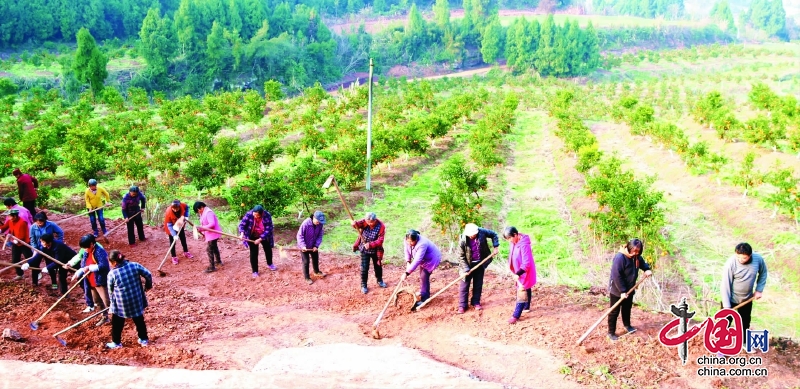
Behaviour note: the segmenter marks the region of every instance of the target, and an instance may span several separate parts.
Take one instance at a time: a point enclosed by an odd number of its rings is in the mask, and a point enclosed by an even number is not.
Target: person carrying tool
[[[175,245],[173,243],[176,236],[179,238],[183,251],[184,257],[189,258],[193,258],[193,256],[188,250],[185,233],[185,231],[182,227],[186,224],[186,221],[189,217],[189,206],[177,199],[172,202],[171,206],[166,209],[164,217],[164,229],[168,236],[170,243],[172,258],[172,263],[176,266],[179,262],[176,253]]]
[[[610,307],[613,307],[621,299],[625,299],[621,303],[610,312],[608,316],[608,338],[613,341],[617,341],[616,328],[617,319],[621,310],[622,316],[622,321],[628,333],[632,333],[637,330],[631,326],[630,319],[631,312],[635,291],[631,290],[637,282],[639,269],[643,270],[646,276],[653,275],[650,267],[641,255],[643,251],[643,242],[639,239],[632,239],[614,255],[612,263],[609,285],[609,289]]]
[[[193,204],[193,211],[200,215],[199,226],[204,229],[201,233],[204,237],[207,244],[207,253],[209,260],[209,267],[204,271],[208,273],[216,271],[215,265],[222,265],[221,257],[218,245],[218,240],[221,235],[212,231],[222,231],[217,217],[211,208],[207,207],[205,203],[198,201]]]
[[[351,221],[351,225],[360,232],[359,236],[353,246],[353,251],[360,251],[361,255],[361,290],[364,294],[368,293],[367,285],[370,261],[371,260],[373,264],[375,277],[378,285],[382,288],[387,287],[382,278],[382,261],[384,254],[383,244],[385,236],[385,225],[379,220],[374,212],[367,212],[363,220],[355,221]]]
[[[113,349],[122,348],[121,338],[126,318],[131,318],[136,327],[138,338],[138,343],[143,347],[149,346],[149,340],[143,315],[144,310],[148,305],[145,293],[153,287],[152,274],[139,263],[129,261],[118,250],[112,250],[109,259],[112,268],[108,275],[108,290],[110,295],[111,329],[112,342],[106,344],[106,348]],[[141,278],[145,283],[143,289]]]
[[[314,283],[309,274],[309,262],[311,262],[315,276],[324,277],[327,275],[319,270],[319,254],[318,249],[322,242],[324,233],[323,225],[327,222],[323,212],[316,210],[313,215],[302,222],[296,236],[298,246],[301,250],[303,273],[305,280],[309,285]]]
[[[80,285],[84,292],[86,307],[81,313],[90,313],[95,310],[95,306],[91,291],[91,290],[86,289],[85,284],[83,281]],[[80,248],[78,253],[71,259],[67,263],[66,261],[64,269],[73,270],[79,267],[81,262],[81,258],[86,251],[86,249]],[[103,247],[100,243],[96,243],[96,246],[103,250]]]
[[[46,265],[46,270],[51,278],[51,289],[58,289],[62,295],[66,293],[68,289],[67,281],[68,267],[63,267],[45,257],[36,251],[31,258],[20,268],[25,271],[32,267],[39,267],[42,258],[44,257]],[[47,255],[54,258],[58,261],[65,264],[78,254],[64,243],[56,239],[49,233],[45,233],[40,236],[38,240],[38,249]],[[34,285],[38,284],[40,270],[32,270],[32,278]]]
[[[30,228],[28,223],[19,217],[20,211],[16,209],[11,209],[7,218],[2,226],[0,226],[0,233],[7,232],[15,237],[8,242],[12,244],[11,249],[12,263],[15,264],[21,261],[23,257],[27,258],[31,256],[30,249],[17,240],[29,241],[29,236]],[[15,281],[22,280],[24,274],[23,270],[17,267],[15,271],[17,275],[14,279]]]
[[[111,201],[109,193],[101,187],[99,187],[96,179],[90,179],[88,182],[88,187],[84,194],[87,211],[96,210],[89,213],[89,217],[94,236],[98,238],[99,234],[97,226],[98,221],[104,236],[106,233],[106,227],[102,209],[97,209],[108,205]]]
[[[4,199],[4,205],[9,211],[15,209],[19,211],[19,216],[24,220],[30,225],[34,224],[33,223],[33,216],[29,210],[17,204],[14,198],[10,197]]]
[[[720,285],[721,301],[722,308],[729,309],[751,298],[760,299],[766,284],[768,273],[766,264],[762,256],[758,253],[754,253],[751,246],[747,243],[739,243],[735,248],[735,255],[728,259],[723,269],[722,280]],[[743,330],[750,329],[753,305],[751,301],[737,309],[742,319]]]
[[[93,302],[102,304],[103,309],[110,306],[107,285],[107,277],[110,270],[108,259],[108,253],[101,246],[97,245],[95,237],[91,234],[87,234],[82,237],[79,244],[82,249],[80,254],[80,267],[73,276],[71,280],[73,282],[81,277],[88,272],[90,272],[88,276],[83,280],[84,284],[84,290],[92,294]],[[109,322],[108,312],[95,325],[100,326]]]
[[[401,282],[405,279],[418,268],[420,269],[420,301],[417,301],[411,309],[414,310],[430,297],[430,277],[432,273],[438,266],[441,260],[441,253],[438,247],[428,239],[420,235],[420,232],[410,228],[405,235],[404,250],[404,256],[406,260],[406,268],[405,272],[401,277]]]
[[[36,179],[28,174],[23,174],[18,167],[12,173],[16,180],[20,199],[22,202],[22,206],[28,210],[31,215],[36,214],[36,200],[38,197],[37,189],[39,184]]]
[[[64,232],[59,226],[52,222],[47,220],[47,215],[43,212],[39,212],[34,217],[34,223],[30,228],[30,245],[36,249],[42,251],[41,237],[47,233],[56,241],[63,242]],[[48,267],[48,272],[51,278],[51,289],[58,289],[56,275],[57,269],[49,267],[54,264],[50,259],[45,258],[45,262]],[[32,271],[32,282],[34,286],[38,285],[40,271]],[[42,259],[38,259],[35,265],[29,261],[34,267],[38,267]],[[40,253],[34,252],[31,259],[38,257]]]
[[[466,274],[475,267],[484,259],[493,254],[496,255],[499,251],[499,239],[497,233],[491,230],[478,227],[475,223],[467,223],[459,240],[460,274]],[[483,282],[485,270],[492,261],[490,259],[463,279],[460,283],[459,288],[459,306],[457,310],[457,314],[462,314],[466,311],[468,299],[475,310],[482,310],[481,301]],[[470,300],[469,291],[471,282],[473,287],[473,292]],[[493,251],[489,247],[487,239],[491,239],[492,243]]]
[[[128,236],[129,246],[135,246],[134,224],[136,227],[140,243],[141,242],[146,241],[144,231],[142,215],[139,212],[146,208],[146,197],[141,193],[139,187],[134,185],[130,187],[129,192],[123,197],[121,205],[122,210],[122,214],[125,220]]]
[[[254,242],[246,242],[249,249],[249,255],[253,278],[259,277],[258,266],[258,248],[261,244],[265,255],[267,264],[270,270],[276,271],[277,267],[272,263],[273,257],[272,248],[274,247],[273,228],[273,224],[271,214],[260,205],[256,205],[252,210],[247,212],[240,222],[238,227],[241,239],[248,239]]]
[[[519,233],[515,226],[505,227],[503,234],[503,238],[510,243],[509,258],[509,268],[515,279],[518,298],[516,304],[514,312],[509,320],[509,324],[513,324],[517,322],[522,314],[530,311],[532,293],[531,289],[535,285],[537,281],[534,257],[532,253],[531,241],[528,235]],[[522,302],[520,296],[523,292],[526,296],[526,300]]]

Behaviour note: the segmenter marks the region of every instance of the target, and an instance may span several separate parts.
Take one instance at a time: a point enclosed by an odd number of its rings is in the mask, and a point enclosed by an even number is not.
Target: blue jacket
[[[105,249],[95,244],[94,254],[94,258],[99,268],[97,272],[95,272],[95,281],[98,286],[106,286],[107,282],[107,276],[110,270],[110,266],[108,260],[108,255]],[[80,256],[81,260],[81,267],[86,267],[86,261],[88,257],[88,250],[81,250]],[[84,278],[84,290],[89,290],[90,286],[88,278]]]
[[[54,223],[50,221],[46,221],[44,227],[39,227],[35,222],[30,228],[30,245],[39,250],[42,250],[42,245],[41,247],[40,240],[41,236],[48,233],[54,235],[54,241],[63,243],[64,232],[59,226]]]

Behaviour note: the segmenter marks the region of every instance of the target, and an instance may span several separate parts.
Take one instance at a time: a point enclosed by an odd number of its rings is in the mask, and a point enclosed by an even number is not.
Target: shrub
[[[484,174],[472,170],[465,166],[465,161],[459,154],[443,164],[440,179],[442,183],[442,189],[437,192],[437,200],[432,206],[433,215],[432,219],[435,225],[441,229],[442,233],[452,239],[456,239],[465,223],[473,223],[480,224],[482,217],[480,213],[482,202],[478,192],[486,189],[488,182]]]

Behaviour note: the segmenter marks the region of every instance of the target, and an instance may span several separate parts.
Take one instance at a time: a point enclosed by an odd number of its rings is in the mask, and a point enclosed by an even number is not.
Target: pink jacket
[[[200,217],[200,226],[206,229],[221,231],[222,230],[217,217],[210,207],[205,207],[204,211]],[[205,230],[201,230],[205,237],[206,242],[212,241],[217,239],[221,236],[220,234]]]
[[[19,211],[19,217],[27,222],[28,222],[29,226],[33,226],[33,218],[29,210],[17,204],[13,206],[8,210],[15,209]]]
[[[537,281],[534,258],[532,253],[531,242],[529,236],[525,234],[519,234],[520,238],[519,243],[511,245],[509,256],[509,269],[514,273],[520,275],[519,281],[525,289],[533,288]]]

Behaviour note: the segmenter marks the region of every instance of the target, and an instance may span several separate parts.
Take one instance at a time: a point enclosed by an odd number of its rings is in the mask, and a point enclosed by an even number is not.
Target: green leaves
[[[442,190],[437,192],[437,200],[432,206],[433,215],[432,221],[442,230],[443,234],[453,239],[458,236],[463,226],[467,223],[473,223],[480,224],[482,217],[480,213],[482,202],[478,192],[486,189],[488,183],[484,174],[469,169],[465,164],[466,162],[459,154],[444,163],[440,176],[442,183]]]
[[[64,156],[64,164],[69,170],[70,177],[77,181],[87,181],[88,179],[96,177],[98,172],[106,168],[108,147],[107,141],[109,134],[105,126],[97,122],[90,122],[79,125],[67,131],[66,142],[67,146],[62,149]]]
[[[77,41],[77,48],[73,65],[73,69],[78,80],[84,83],[88,83],[94,95],[98,97],[103,88],[105,79],[109,76],[106,67],[109,59],[100,51],[92,34],[84,27],[79,30],[76,37]]]

